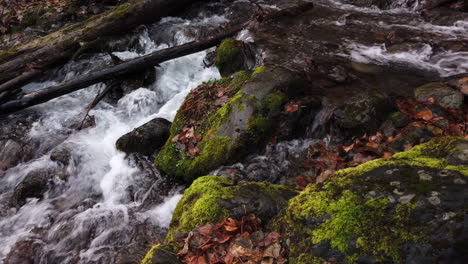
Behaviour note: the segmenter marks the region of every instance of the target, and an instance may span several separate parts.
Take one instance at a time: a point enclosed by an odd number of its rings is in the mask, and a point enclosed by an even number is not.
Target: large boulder
[[[279,123],[278,118],[289,95],[305,87],[303,80],[293,72],[280,67],[268,68],[260,67],[251,72],[242,71],[231,77],[203,84],[192,90],[179,110],[171,127],[171,134],[169,139],[158,155],[155,162],[157,167],[172,176],[183,179],[187,182],[193,181],[196,177],[208,174],[212,170],[224,164],[233,162],[265,142],[275,133]]]
[[[419,87],[414,90],[414,95],[417,100],[427,100],[430,98],[432,98],[441,105],[447,107],[451,108],[458,109],[463,105],[463,98],[464,100],[463,94],[459,91],[443,83],[430,83]]]
[[[126,134],[117,140],[116,145],[117,149],[122,151],[128,154],[133,153],[138,153],[143,155],[150,156],[159,148],[165,143],[169,136],[170,132],[171,122],[163,118],[156,118]]]
[[[290,201],[284,212],[272,222],[271,226],[286,236],[290,241],[290,264],[321,263],[333,260],[336,263],[467,263],[468,259],[466,248],[468,244],[467,220],[468,176],[467,156],[468,140],[455,137],[440,137],[406,152],[399,153],[390,158],[371,161],[357,167],[338,171],[336,177],[330,178],[320,185],[311,185]]]

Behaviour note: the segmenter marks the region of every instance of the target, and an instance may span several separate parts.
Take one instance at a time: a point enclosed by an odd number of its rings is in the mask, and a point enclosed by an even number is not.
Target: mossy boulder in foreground
[[[270,68],[260,67],[253,71],[242,71],[231,77],[203,84],[191,91],[183,105],[179,110],[171,127],[171,135],[156,159],[155,163],[157,167],[171,176],[181,178],[186,182],[191,182],[199,176],[205,175],[223,164],[233,162],[253,149],[266,142],[275,131],[277,124],[275,120],[279,115],[284,105],[288,100],[287,96],[291,90],[298,90],[304,87],[303,80],[294,73],[280,67]],[[187,132],[190,128],[194,131],[190,133],[193,138],[189,149],[176,138],[184,132],[187,139]],[[224,95],[220,97],[209,96],[220,93]]]
[[[290,239],[290,263],[297,264],[321,263],[332,258],[342,263],[468,263],[468,228],[467,224],[468,212],[468,141],[461,138],[451,137],[441,137],[390,158],[371,161],[357,167],[342,170],[321,185],[311,185],[299,195],[291,200],[284,212],[273,221],[272,227]]]
[[[185,191],[174,212],[170,227],[169,233],[166,242],[172,242],[177,238],[184,237],[198,225],[202,225],[208,223],[216,223],[228,217],[238,218],[253,213],[263,221],[266,222],[278,214],[286,205],[288,200],[295,196],[298,193],[288,187],[266,183],[252,182],[241,184],[236,184],[230,179],[218,176],[205,176],[199,178]]]
[[[241,184],[235,184],[232,179],[216,176],[205,176],[199,178],[193,182],[191,186],[185,191],[174,212],[170,227],[169,233],[164,244],[159,244],[153,247],[142,262],[144,264],[160,264],[171,263],[178,263],[175,253],[180,249],[177,243],[198,225],[203,225],[207,223],[216,223],[228,217],[238,218],[253,213],[266,223],[283,210],[289,200],[297,194],[297,192],[288,188],[283,186],[264,183],[252,182]]]

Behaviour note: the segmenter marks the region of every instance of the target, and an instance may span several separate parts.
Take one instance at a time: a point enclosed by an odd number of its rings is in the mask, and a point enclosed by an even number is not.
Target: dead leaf
[[[299,109],[301,102],[302,101],[296,100],[292,100],[285,105],[284,110],[285,112],[289,112],[289,113],[293,112],[297,112]]]
[[[429,108],[425,107],[422,111],[418,112],[415,116],[416,118],[425,120],[428,121],[426,120],[431,120],[433,118],[433,114],[431,110]]]

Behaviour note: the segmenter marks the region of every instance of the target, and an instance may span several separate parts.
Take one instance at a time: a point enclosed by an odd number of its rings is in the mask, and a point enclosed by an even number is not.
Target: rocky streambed
[[[259,218],[266,231],[278,232],[282,237],[276,244],[292,263],[466,263],[468,190],[467,125],[468,14],[464,2],[448,1],[435,4],[430,1],[270,1],[212,1],[152,25],[144,26],[114,42],[112,56],[105,53],[86,53],[61,67],[49,71],[41,82],[26,85],[22,91],[29,92],[114,64],[116,58],[126,60],[213,34],[226,23],[249,23],[235,38],[223,41],[219,47],[166,62],[143,73],[127,77],[86,117],[83,108],[109,83],[99,84],[18,113],[0,117],[0,261],[7,263],[180,263],[176,256],[190,232],[208,223],[215,224],[228,217],[239,219],[253,212]],[[245,263],[244,253],[256,251],[252,244],[233,242],[237,253],[229,263]],[[186,251],[198,252],[197,263],[210,263],[201,243],[188,239]],[[261,255],[260,263],[277,263],[279,254]]]

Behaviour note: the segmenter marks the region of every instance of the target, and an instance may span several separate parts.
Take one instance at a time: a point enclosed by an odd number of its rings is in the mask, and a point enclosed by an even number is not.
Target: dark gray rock
[[[9,168],[15,166],[21,161],[23,154],[23,147],[17,142],[13,140],[9,139],[7,140],[0,140],[0,172]]]
[[[411,122],[411,118],[407,115],[403,113],[399,112],[396,112],[390,115],[390,119],[395,127],[396,128],[401,128],[405,127]]]
[[[348,99],[340,106],[337,109],[334,113],[334,121],[338,127],[354,134],[361,134],[378,128],[381,124],[394,109],[394,107],[387,95],[379,93],[360,93]]]
[[[71,156],[69,146],[65,145],[62,144],[55,148],[54,148],[50,154],[50,159],[53,161],[55,161],[60,164],[64,166],[68,166],[70,162]]]
[[[128,154],[131,153],[139,153],[148,156],[152,155],[159,148],[164,145],[170,134],[170,130],[171,122],[165,119],[161,118],[156,118],[137,128],[118,139],[116,143],[116,148]]]
[[[44,194],[50,187],[51,181],[55,174],[55,170],[46,168],[40,169],[29,172],[21,182],[15,187],[11,201],[11,205],[16,207],[20,207],[26,203],[26,198],[42,198]]]

